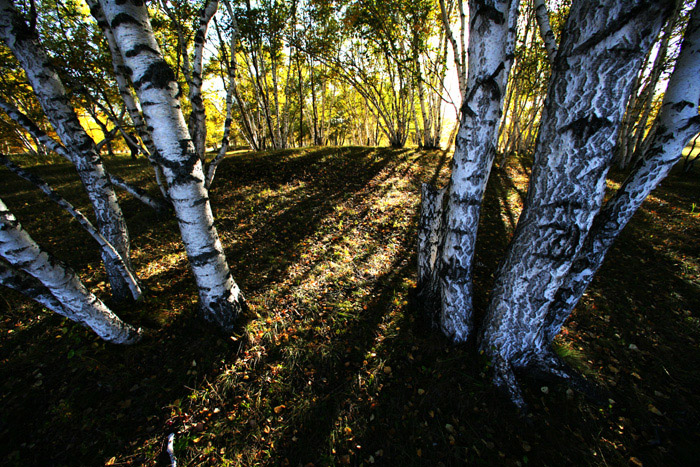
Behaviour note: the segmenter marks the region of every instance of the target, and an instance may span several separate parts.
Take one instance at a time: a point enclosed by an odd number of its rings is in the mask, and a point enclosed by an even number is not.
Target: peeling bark
[[[195,151],[180,108],[179,91],[174,72],[165,62],[153,34],[145,5],[119,2],[115,0],[102,0],[100,3],[114,34],[115,40],[125,63],[132,72],[131,77],[142,106],[146,120],[152,128],[153,141],[158,151],[157,158],[168,182],[168,192],[176,214],[182,238],[199,291],[203,318],[217,325],[226,331],[232,331],[237,314],[246,303],[232,277],[215,227],[207,191],[204,185],[205,179],[200,158]]]
[[[46,288],[39,291],[46,296],[46,289],[60,303],[61,309],[54,307],[55,303],[48,301],[57,312],[63,311],[63,315],[90,328],[103,339],[109,342],[120,344],[132,344],[140,339],[140,331],[125,323],[108,308],[96,297],[86,289],[75,273],[44,252],[23,229],[4,203],[0,199],[0,255],[16,269],[20,269],[39,281]]]

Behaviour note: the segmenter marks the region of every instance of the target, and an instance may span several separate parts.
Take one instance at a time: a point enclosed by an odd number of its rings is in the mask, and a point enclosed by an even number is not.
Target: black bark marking
[[[466,197],[462,198],[455,194],[452,194],[452,201],[457,204],[463,206],[480,206],[481,202],[480,198],[476,197]]]
[[[138,80],[134,84],[139,89],[147,84],[150,88],[167,89],[171,83],[176,82],[175,74],[165,60],[159,59],[151,64]]]
[[[192,255],[189,259],[192,266],[197,267],[203,266],[209,263],[212,259],[216,258],[221,254],[216,250],[213,250],[197,255]]]
[[[501,94],[501,89],[496,78],[505,68],[505,64],[502,60],[492,74],[477,80],[465,100],[465,107],[467,102],[471,102],[475,94],[480,88],[484,88],[485,92],[490,94],[490,95],[493,100],[500,101],[502,93]]]
[[[476,21],[479,16],[484,16],[485,19],[490,21],[498,25],[502,25],[505,21],[505,15],[494,7],[490,5],[481,5],[475,12],[471,22],[471,28],[473,29]]]
[[[196,32],[194,39],[195,44],[200,44],[204,43],[204,35],[202,30],[201,29]]]
[[[203,181],[192,174],[193,169],[196,164],[200,160],[199,157],[188,144],[183,147],[183,141],[188,142],[192,140],[186,139],[180,141],[180,144],[183,149],[183,155],[187,157],[183,160],[173,161],[164,158],[160,153],[156,152],[153,156],[153,160],[160,165],[172,171],[173,175],[172,185],[190,182],[200,183]]]
[[[38,39],[38,34],[34,28],[29,27],[22,17],[14,10],[10,10],[10,14],[12,15],[11,24],[12,29],[10,34],[15,38],[16,42],[20,43],[25,41],[29,41]]]
[[[123,5],[129,3],[135,6],[144,6],[144,2],[140,0],[116,0],[116,4],[119,5]]]
[[[679,101],[681,102],[673,103],[671,107],[674,111],[678,112],[682,111],[685,107],[690,107],[692,108],[697,106],[698,105],[688,101]]]
[[[140,22],[132,16],[126,13],[118,13],[111,22],[111,28],[114,29],[123,24],[134,24],[138,26],[142,26],[141,22]]]
[[[150,45],[146,44],[137,44],[134,48],[126,52],[125,56],[129,58],[136,56],[142,52],[147,51],[152,53],[158,56],[160,56],[159,52],[151,47]]]
[[[564,126],[559,129],[560,132],[571,131],[577,138],[587,140],[602,128],[612,126],[613,122],[607,118],[602,118],[592,115],[592,116],[579,118]]]
[[[679,129],[682,131],[684,131],[694,126],[696,126],[694,127],[700,126],[700,115],[696,115],[696,116],[689,118],[684,126]]]

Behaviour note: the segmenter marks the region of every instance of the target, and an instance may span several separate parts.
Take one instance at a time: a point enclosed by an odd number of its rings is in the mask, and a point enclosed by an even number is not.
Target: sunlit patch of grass
[[[591,379],[614,389],[631,410],[623,413],[612,407],[600,408],[560,391],[527,395],[534,403],[531,430],[492,388],[486,361],[469,347],[452,346],[431,330],[410,297],[415,284],[415,237],[421,182],[433,179],[443,187],[449,171],[449,155],[438,152],[357,148],[315,148],[259,153],[235,152],[223,162],[210,193],[218,230],[233,272],[251,306],[232,335],[223,336],[195,320],[197,294],[173,219],[166,218],[153,225],[152,214],[126,198],[134,248],[133,260],[149,292],[138,305],[117,309],[149,329],[149,338],[137,347],[113,349],[82,328],[13,301],[11,313],[0,320],[0,359],[8,370],[0,396],[7,413],[24,415],[26,439],[42,439],[47,447],[17,448],[18,455],[40,457],[37,452],[66,452],[85,465],[103,462],[114,465],[155,465],[167,433],[173,433],[180,465],[416,465],[501,465],[598,463],[602,454],[609,463],[626,464],[636,444],[648,442],[635,426],[652,426],[649,403],[669,414],[679,407],[674,400],[685,400],[684,408],[695,407],[688,394],[677,391],[668,403],[653,394],[675,390],[663,370],[694,388],[695,353],[678,343],[700,338],[690,288],[697,279],[697,260],[691,241],[697,220],[674,208],[691,198],[676,191],[663,191],[646,204],[622,250],[610,252],[611,258],[558,338],[555,347],[564,360]],[[488,193],[482,228],[475,292],[480,312],[486,305],[494,270],[522,206],[529,171],[527,159],[513,160],[500,173],[504,180]],[[90,287],[105,286],[97,253],[75,261]],[[116,160],[118,171],[134,180],[146,180],[146,163]],[[641,260],[672,264],[682,281],[666,280]],[[37,410],[18,408],[17,400],[48,401],[41,423],[33,423]],[[33,365],[48,360],[39,388]],[[644,292],[653,289],[673,291],[650,299]],[[86,403],[95,407],[92,415],[83,414]],[[39,219],[33,224],[54,235]]]

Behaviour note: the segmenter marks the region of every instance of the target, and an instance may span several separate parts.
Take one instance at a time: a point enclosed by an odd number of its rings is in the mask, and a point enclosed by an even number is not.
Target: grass
[[[197,295],[173,219],[155,215],[130,197],[121,199],[133,240],[133,260],[149,293],[136,306],[113,308],[127,321],[149,329],[145,341],[128,349],[103,343],[90,332],[2,289],[0,324],[0,463],[7,465],[157,465],[164,439],[172,432],[180,465],[479,465],[689,465],[699,452],[700,401],[697,396],[700,328],[699,204],[697,175],[672,175],[644,205],[620,238],[598,276],[556,342],[558,354],[609,392],[609,403],[600,407],[563,387],[525,381],[532,412],[524,421],[490,385],[486,362],[469,346],[452,346],[430,329],[410,298],[415,282],[415,236],[421,181],[445,181],[448,162],[443,153],[369,148],[317,148],[261,153],[236,152],[222,163],[210,197],[232,271],[252,307],[232,336],[223,336],[195,319]],[[96,249],[76,223],[23,181],[2,170],[0,195],[35,239],[76,270],[90,288],[106,299],[108,292]],[[529,170],[527,162],[515,159],[491,178],[485,199],[475,273],[476,307],[483,312],[494,273],[521,210]],[[90,210],[72,169],[63,163],[33,167],[86,213]],[[145,162],[121,158],[108,161],[109,169],[156,192]],[[619,183],[621,174],[613,174],[609,183]]]

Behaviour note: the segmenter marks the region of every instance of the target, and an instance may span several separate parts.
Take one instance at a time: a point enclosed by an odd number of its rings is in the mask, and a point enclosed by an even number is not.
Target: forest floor
[[[530,414],[524,418],[491,386],[487,361],[471,345],[453,346],[431,328],[411,299],[416,280],[415,242],[421,181],[444,183],[449,164],[445,153],[367,148],[320,148],[263,153],[235,152],[222,163],[210,197],[231,268],[251,307],[232,336],[221,335],[196,319],[197,293],[173,218],[157,216],[132,198],[121,198],[133,240],[133,260],[148,292],[136,305],[110,304],[124,320],[147,329],[144,341],[129,348],[105,344],[87,329],[45,311],[7,289],[0,290],[0,464],[11,466],[162,465],[162,443],[173,432],[178,466],[325,465],[688,465],[696,463],[700,445],[700,176],[675,173],[646,201],[611,251],[604,266],[556,342],[558,354],[606,392],[607,403],[599,406],[563,386],[524,380]],[[28,184],[0,170],[0,196],[37,241],[80,273],[89,288],[107,300],[108,290],[95,246],[78,225]],[[483,314],[493,276],[521,210],[529,169],[527,162],[513,157],[506,168],[494,169],[484,204],[475,271],[476,308]],[[74,203],[89,211],[73,169],[63,163],[32,168]],[[108,159],[108,168],[133,182],[155,189],[145,160]],[[608,184],[614,189],[623,176],[614,173]]]

